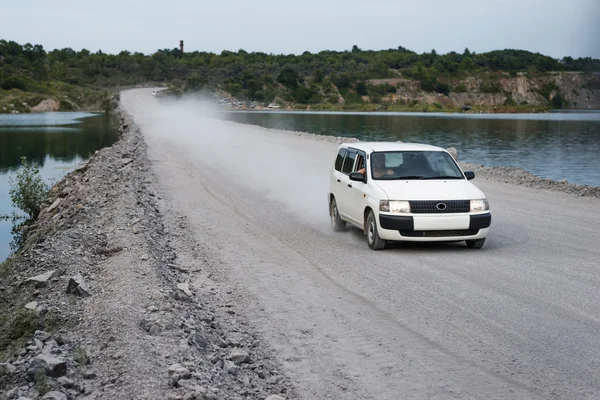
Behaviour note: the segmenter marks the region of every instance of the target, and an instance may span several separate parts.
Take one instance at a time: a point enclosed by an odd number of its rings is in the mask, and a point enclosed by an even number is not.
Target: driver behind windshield
[[[372,172],[373,178],[380,178],[385,176],[394,175],[394,171],[392,169],[386,168],[385,163],[386,159],[385,154],[379,153],[373,153],[371,157]]]

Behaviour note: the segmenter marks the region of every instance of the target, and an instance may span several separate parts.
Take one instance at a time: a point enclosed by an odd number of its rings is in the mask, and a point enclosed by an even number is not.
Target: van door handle
[[[337,179],[337,182],[340,183],[342,181],[339,179]]]
[[[348,187],[351,188],[352,188],[352,184],[348,184]]]

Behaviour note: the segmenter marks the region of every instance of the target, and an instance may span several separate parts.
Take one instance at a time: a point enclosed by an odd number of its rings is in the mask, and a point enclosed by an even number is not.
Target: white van
[[[486,196],[468,180],[474,179],[474,173],[470,171],[463,172],[452,156],[444,149],[428,145],[394,142],[361,142],[341,145],[331,168],[328,201],[332,226],[335,231],[344,231],[347,222],[363,230],[371,249],[378,250],[383,249],[388,241],[443,241],[448,242],[465,241],[469,248],[483,248],[491,223],[491,214]]]

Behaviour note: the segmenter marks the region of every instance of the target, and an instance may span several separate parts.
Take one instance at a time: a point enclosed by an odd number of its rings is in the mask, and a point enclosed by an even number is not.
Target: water
[[[0,214],[11,214],[13,210],[9,195],[10,185],[10,178],[14,178],[21,165],[20,156],[26,156],[29,162],[34,161],[39,165],[42,177],[49,184],[55,183],[89,157],[97,150],[115,142],[118,134],[116,119],[102,114],[86,113],[49,113],[10,115],[0,114]],[[0,262],[10,254],[11,230],[12,222],[0,222]]]
[[[519,167],[539,176],[556,180],[565,179],[572,183],[600,186],[600,111],[562,112],[539,114],[456,114],[434,113],[373,113],[258,111],[235,111],[221,116],[229,120],[271,128],[308,132],[325,135],[357,138],[361,140],[417,142],[436,145],[446,148],[452,146],[458,150],[459,160],[489,166],[504,166]]]

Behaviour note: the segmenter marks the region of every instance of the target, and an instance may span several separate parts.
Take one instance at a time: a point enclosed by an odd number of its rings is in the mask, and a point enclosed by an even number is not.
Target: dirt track
[[[454,398],[493,399],[598,398],[600,394],[600,270],[600,225],[599,200],[479,179],[474,181],[489,197],[493,215],[492,231],[485,248],[477,252],[462,245],[398,245],[381,252],[372,252],[356,230],[334,235],[329,227],[326,196],[329,169],[337,144],[324,138],[289,135],[200,117],[191,105],[161,106],[146,89],[123,92],[121,99],[144,133],[151,165],[158,178],[161,196],[170,207],[185,215],[194,240],[203,248],[212,270],[193,275],[190,284],[195,287],[226,286],[258,332],[272,345],[303,399],[389,399]],[[193,258],[189,246],[174,239],[173,245],[182,259]]]

